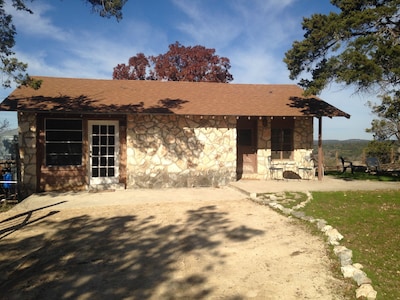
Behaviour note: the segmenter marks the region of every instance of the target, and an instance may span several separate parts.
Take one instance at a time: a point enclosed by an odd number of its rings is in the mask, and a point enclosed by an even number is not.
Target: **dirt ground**
[[[333,277],[327,255],[325,241],[307,232],[297,222],[279,214],[265,206],[261,206],[247,199],[245,195],[231,188],[215,189],[190,189],[151,191],[125,191],[94,193],[36,195],[17,205],[14,209],[0,215],[0,299],[236,299],[342,299],[341,292],[343,282]]]

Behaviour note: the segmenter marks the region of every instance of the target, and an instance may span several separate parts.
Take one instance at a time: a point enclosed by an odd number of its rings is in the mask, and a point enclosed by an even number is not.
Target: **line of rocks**
[[[279,203],[290,202],[290,200],[287,193],[283,192],[282,193],[268,194],[250,194],[251,200],[263,205],[267,205],[275,210],[279,211],[285,215],[294,217],[315,224],[320,231],[324,233],[327,238],[328,243],[333,247],[333,251],[340,261],[341,267],[341,272],[345,278],[352,278],[357,283],[358,287],[356,290],[356,298],[365,297],[362,299],[375,300],[377,296],[377,292],[373,288],[371,279],[367,277],[367,274],[362,270],[363,266],[358,263],[353,263],[352,258],[352,251],[339,243],[344,238],[338,231],[338,230],[327,224],[327,221],[320,219],[316,219],[310,216],[306,216],[306,214],[298,209],[304,208],[306,204],[312,200],[312,195],[308,191],[306,194],[308,199],[290,208],[285,207]],[[291,196],[296,196],[296,193],[290,193]]]

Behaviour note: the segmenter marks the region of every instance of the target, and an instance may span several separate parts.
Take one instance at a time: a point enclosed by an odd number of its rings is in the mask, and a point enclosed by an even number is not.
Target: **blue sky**
[[[229,58],[231,63],[231,73],[234,77],[233,83],[253,83],[262,84],[297,83],[290,80],[286,66],[283,62],[284,54],[291,46],[293,41],[302,39],[304,33],[301,27],[302,19],[316,13],[328,13],[336,8],[327,0],[143,0],[128,0],[123,11],[123,18],[119,23],[114,19],[102,18],[91,12],[91,7],[82,0],[36,0],[32,3],[26,2],[34,12],[33,16],[24,12],[13,12],[17,33],[15,52],[17,57],[28,64],[28,74],[33,75],[67,77],[111,79],[114,66],[120,63],[127,63],[129,58],[141,52],[147,55],[157,55],[168,51],[168,46],[177,41],[186,46],[199,45],[215,49],[217,55]],[[339,118],[323,118],[323,139],[372,139],[371,135],[365,132],[373,117],[365,103],[374,97],[363,95],[354,95],[354,89],[339,86],[330,86],[319,97],[352,115],[351,119]],[[16,127],[16,114],[0,112],[0,119],[7,118],[13,127]],[[1,88],[0,99],[4,99],[12,90]]]

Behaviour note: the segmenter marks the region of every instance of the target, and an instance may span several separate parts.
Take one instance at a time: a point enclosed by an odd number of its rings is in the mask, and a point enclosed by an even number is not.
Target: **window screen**
[[[45,143],[46,165],[51,166],[57,166],[80,165],[82,164],[82,120],[66,119],[46,119],[45,124]]]
[[[238,133],[237,131],[238,137],[238,145],[243,146],[251,146],[253,145],[252,134],[253,136],[253,131],[250,129],[238,129]]]
[[[271,137],[271,145],[272,155],[271,155],[273,159],[288,159],[292,158],[292,156],[294,149],[294,140],[293,135],[294,122],[291,120],[281,120],[275,121],[276,122],[272,122]]]

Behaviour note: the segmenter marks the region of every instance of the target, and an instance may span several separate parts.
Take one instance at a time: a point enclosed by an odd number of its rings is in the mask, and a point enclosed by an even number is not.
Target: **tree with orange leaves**
[[[177,42],[169,46],[169,51],[164,54],[160,54],[156,56],[145,57],[143,53],[139,53],[129,59],[128,64],[119,64],[114,68],[113,79],[126,80],[157,80],[180,81],[203,82],[212,82],[227,83],[233,80],[233,76],[229,72],[230,67],[230,62],[228,58],[219,56],[215,54],[215,49],[210,49],[203,46],[186,47]]]

